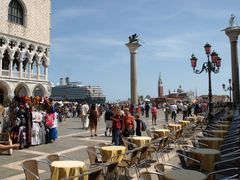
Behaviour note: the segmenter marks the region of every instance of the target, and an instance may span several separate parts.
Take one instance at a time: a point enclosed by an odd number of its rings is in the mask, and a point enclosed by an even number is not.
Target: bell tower
[[[159,73],[158,87],[158,97],[160,98],[164,96],[163,89],[163,85],[161,77],[161,73]]]

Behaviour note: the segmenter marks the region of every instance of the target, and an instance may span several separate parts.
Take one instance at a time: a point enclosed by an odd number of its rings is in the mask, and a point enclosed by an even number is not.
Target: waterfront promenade
[[[2,153],[0,156],[0,179],[11,180],[20,180],[25,179],[24,176],[23,171],[20,165],[24,160],[33,158],[39,160],[44,160],[47,155],[54,153],[65,155],[69,156],[77,160],[80,160],[85,162],[88,167],[89,163],[88,157],[86,147],[95,145],[99,143],[106,142],[111,143],[111,137],[105,137],[104,132],[105,128],[105,124],[102,116],[99,121],[98,132],[98,136],[91,138],[90,135],[90,131],[83,130],[80,118],[70,118],[60,124],[58,129],[59,133],[59,138],[54,142],[49,144],[45,144],[37,146],[31,146],[30,148],[21,150],[15,150],[12,156],[6,155],[6,153]],[[158,110],[158,118],[156,127],[162,128],[164,121],[164,115],[162,110]],[[42,175],[47,177],[50,175],[46,173],[48,170],[46,164],[40,167]],[[151,128],[151,114],[149,118],[141,117],[147,122],[148,128]],[[178,114],[178,119],[182,118],[182,114]],[[171,158],[175,154],[172,149]],[[135,178],[134,171],[132,176],[134,180]]]

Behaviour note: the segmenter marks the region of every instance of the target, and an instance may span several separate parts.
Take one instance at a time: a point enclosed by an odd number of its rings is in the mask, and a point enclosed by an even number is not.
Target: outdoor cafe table
[[[80,175],[83,172],[87,170],[85,163],[81,161],[77,161],[69,160],[71,161],[67,160],[69,161],[53,161],[51,164],[51,180],[58,180],[62,178],[74,176]],[[84,180],[86,180],[88,179],[87,175],[85,178],[84,176]],[[73,180],[77,180],[79,178],[72,178]]]
[[[199,138],[198,141],[200,141],[200,142],[208,145],[208,148],[216,149],[219,150],[219,149],[222,144],[224,140],[223,138],[213,137],[202,137],[204,138]]]
[[[184,127],[191,123],[190,121],[186,120],[180,120],[179,123]]]
[[[229,131],[223,130],[208,130],[207,132],[211,133],[212,134],[216,137],[224,138],[224,137],[227,133]]]
[[[179,124],[175,124],[169,123],[168,126],[169,129],[175,131],[180,130],[181,129],[181,125]]]
[[[169,129],[158,129],[154,130],[154,134],[155,133],[159,135],[159,137],[164,137],[169,135],[170,131]]]
[[[196,120],[196,116],[191,116],[193,117],[187,117],[186,120],[192,122],[194,122],[195,124]]]
[[[192,170],[181,169],[177,169],[177,170],[166,171],[163,175],[163,179],[166,180],[204,180],[206,179],[206,175],[205,174],[198,171]]]
[[[132,136],[134,137],[130,137],[130,139],[132,142],[133,143],[137,145],[139,147],[143,146],[150,143],[151,139],[150,137],[146,136]]]
[[[101,153],[102,157],[102,161],[104,162],[116,160],[120,162],[123,158],[123,155],[120,154],[124,154],[126,151],[126,147],[122,146],[104,146],[100,148]]]
[[[214,169],[214,163],[218,161],[220,157],[220,151],[215,149],[205,148],[198,148],[194,149],[194,148],[190,150],[190,156],[195,159],[199,160],[200,162],[201,169],[206,170],[208,172],[212,172]]]
[[[230,124],[216,124],[215,126],[220,130],[228,130],[230,126]]]

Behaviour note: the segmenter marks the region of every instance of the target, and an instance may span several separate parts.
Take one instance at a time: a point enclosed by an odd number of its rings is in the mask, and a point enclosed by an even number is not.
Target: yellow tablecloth
[[[120,154],[124,154],[126,151],[126,147],[122,146],[104,146],[100,149],[101,151],[102,159],[104,162],[108,161],[112,161],[116,160],[120,162],[123,158],[123,155]]]
[[[163,137],[168,136],[168,135],[170,131],[169,129],[156,129],[158,130],[154,130],[154,134],[155,133],[159,135],[159,137]]]
[[[228,130],[230,126],[230,124],[216,124],[215,126],[220,130]]]
[[[166,180],[204,180],[206,179],[206,175],[203,173],[197,171],[191,170],[181,169],[183,170],[175,170],[169,171],[165,173],[164,172],[163,179]]]
[[[59,180],[61,178],[67,177],[80,175],[82,171],[83,172],[87,170],[87,169],[84,162],[80,161],[55,161],[51,163],[51,180]],[[86,180],[89,178],[86,176],[85,175],[84,180]],[[75,178],[72,180],[76,180],[79,178]]]
[[[180,120],[179,123],[184,127],[191,123],[190,121],[186,120]]]
[[[213,137],[205,137],[203,138],[199,138],[198,140],[203,143],[208,145],[208,149],[209,148],[220,150],[219,149],[222,144],[224,139],[223,138]]]
[[[220,151],[215,149],[205,148],[197,148],[195,149],[191,149],[190,152],[191,157],[200,161],[201,163],[201,169],[208,171],[208,172],[212,172],[214,169],[214,163],[219,160],[220,156]]]
[[[179,124],[175,124],[169,123],[168,126],[169,129],[175,131],[180,130],[182,126]]]
[[[193,117],[187,117],[186,120],[192,122],[194,122],[195,124],[196,120],[196,116],[191,116]]]
[[[150,137],[146,136],[135,136],[130,138],[132,142],[133,143],[137,145],[139,147],[143,146],[149,143],[150,143],[151,139]]]
[[[207,132],[211,132],[209,133],[214,134],[215,138],[216,137],[224,138],[224,137],[227,133],[227,131],[225,130],[210,130]]]

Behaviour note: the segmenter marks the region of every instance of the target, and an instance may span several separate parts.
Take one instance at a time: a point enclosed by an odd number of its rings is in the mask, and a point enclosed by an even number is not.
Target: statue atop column
[[[136,33],[128,37],[129,39],[129,43],[138,43],[140,39],[139,38],[139,37]]]
[[[235,26],[235,15],[233,14],[231,14],[229,20],[229,27],[231,27]]]

